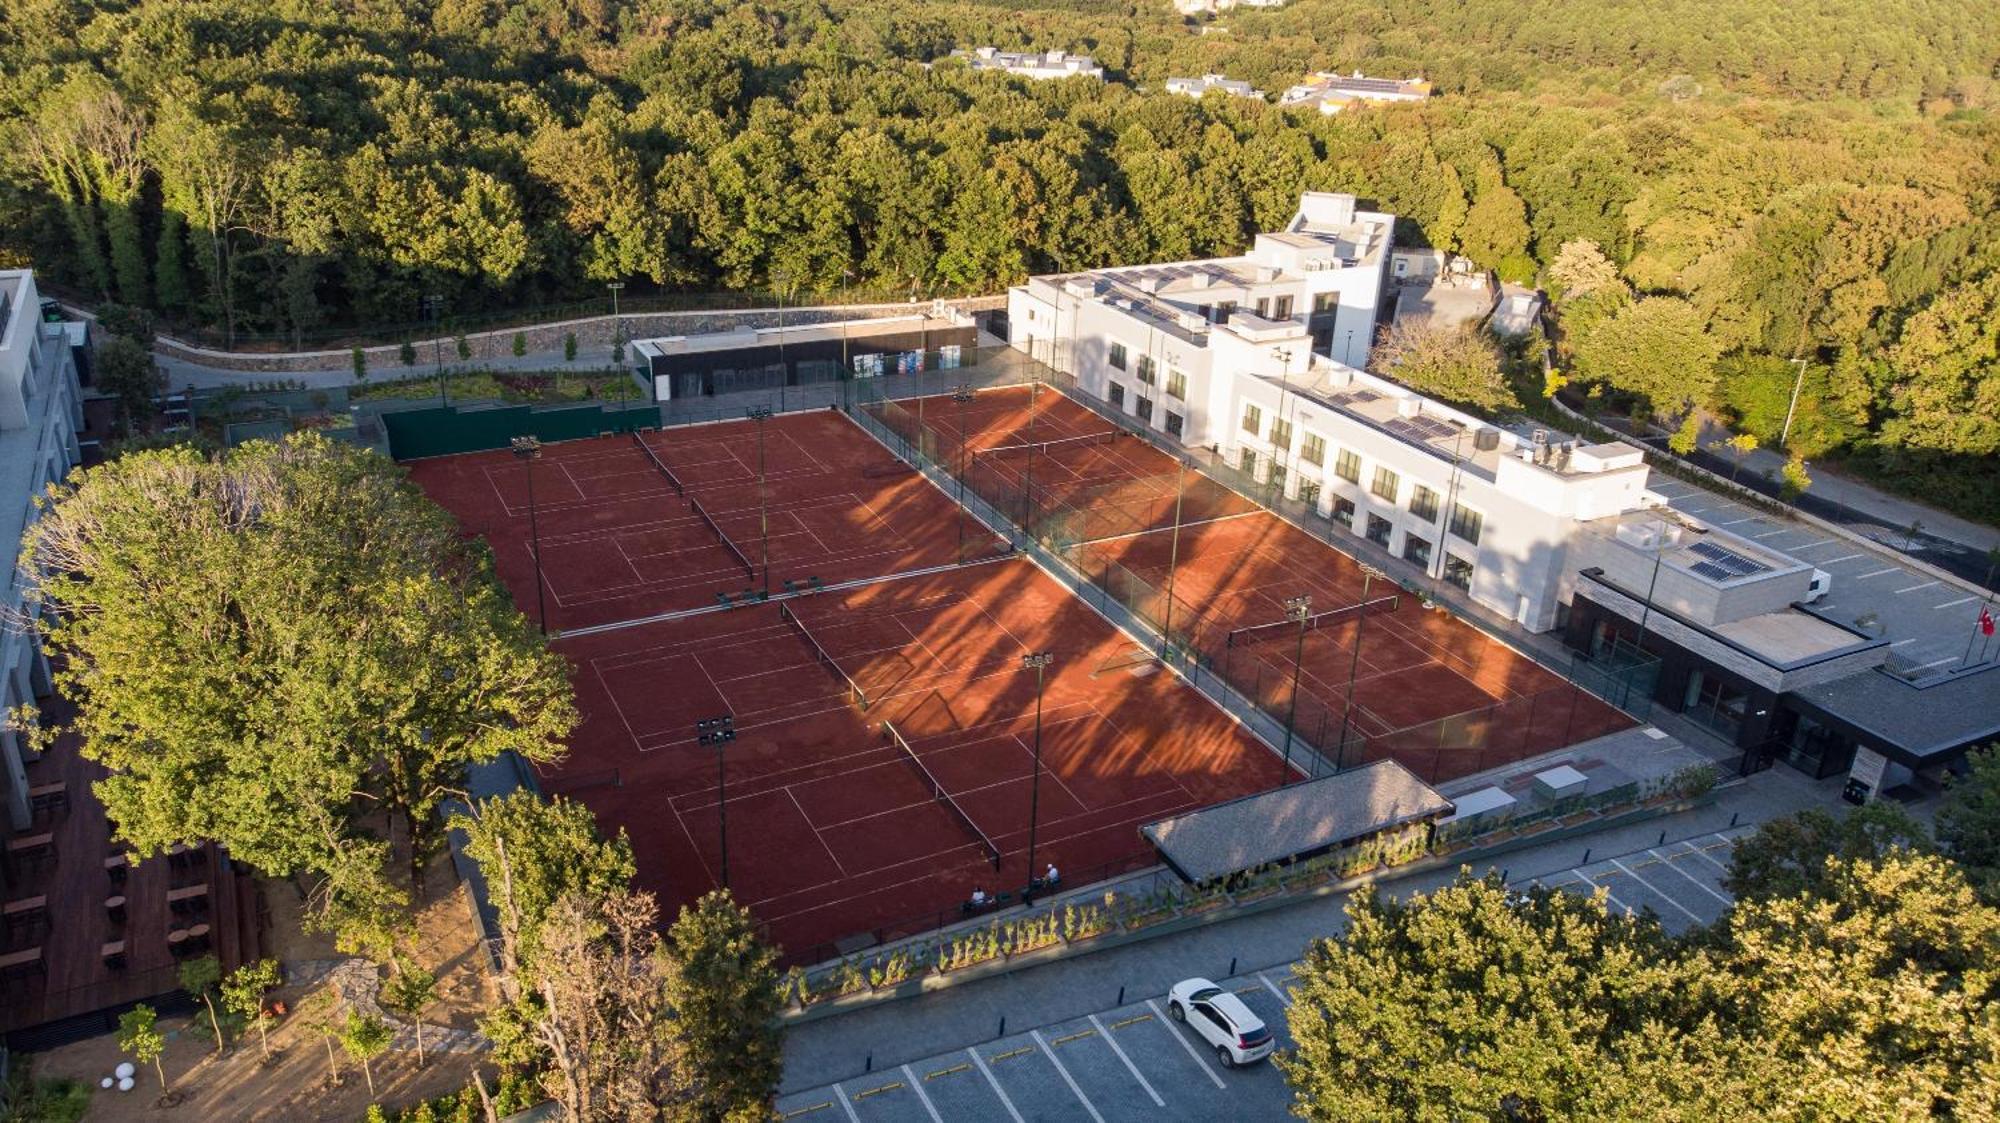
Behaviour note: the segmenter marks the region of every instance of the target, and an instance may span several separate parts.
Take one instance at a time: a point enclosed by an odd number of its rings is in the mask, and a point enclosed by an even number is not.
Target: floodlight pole
[[[1283,759],[1279,781],[1277,786],[1281,788],[1289,782],[1289,756],[1293,738],[1302,667],[1303,648],[1311,606],[1311,595],[1301,595],[1285,600],[1284,607],[1287,615],[1297,620],[1298,626],[1294,668],[1282,755]]]
[[[1349,680],[1347,687],[1338,757],[1335,763],[1336,771],[1344,763],[1345,747],[1351,722],[1362,637],[1365,628],[1366,608],[1372,588],[1372,581],[1379,576],[1386,578],[1379,570],[1364,564],[1362,568],[1364,576],[1364,590],[1360,608],[1357,614],[1357,627],[1353,651],[1351,655]]]
[[[966,434],[964,416],[965,406],[976,397],[967,383],[961,383],[952,396],[957,406],[958,456],[957,487],[958,509],[958,562],[963,565],[965,558],[966,511],[964,497],[964,489]]]
[[[1190,461],[1184,456],[1178,458],[1173,534],[1170,539],[1170,556],[1166,587],[1165,621],[1163,627],[1163,645],[1169,649],[1173,646],[1171,627],[1178,552],[1178,540],[1181,528],[1183,503],[1185,492],[1185,477]]]
[[[718,768],[717,803],[719,817],[720,867],[721,887],[729,888],[726,775],[726,745],[736,739],[732,715],[725,714],[718,717],[702,720],[696,723],[697,740],[700,745],[716,747]]]
[[[757,406],[746,409],[747,416],[757,423],[760,536],[762,555],[762,578],[764,595],[768,598],[770,591],[767,502],[765,443],[765,422],[773,415],[770,406]]]
[[[547,631],[545,598],[539,542],[537,506],[533,484],[533,462],[540,457],[540,442],[535,436],[529,435],[512,438],[512,451],[523,462],[527,485],[528,503],[531,527],[531,551],[533,558],[538,613],[537,618],[539,630],[546,636]]]
[[[778,323],[777,340],[780,362],[781,388],[789,379],[789,371],[786,364],[785,349],[784,315],[785,295],[784,290],[790,279],[789,275],[782,271],[772,272],[771,277],[778,300]]]
[[[1027,853],[1027,887],[1023,893],[1023,905],[1031,903],[1035,880],[1039,792],[1039,784],[1042,767],[1042,746],[1041,729],[1042,703],[1045,669],[1053,660],[1053,653],[1046,651],[1025,654],[1022,658],[1023,667],[1034,670],[1036,675],[1036,702],[1033,753],[1034,766],[1031,787],[1030,829]]]
[[[614,365],[622,368],[625,361],[623,353],[622,322],[619,312],[619,294],[626,283],[621,281],[607,282],[605,287],[610,291],[613,307],[614,333],[613,347]],[[619,430],[623,432],[627,419],[627,413],[625,405],[627,374],[619,379],[620,394],[619,409]]]

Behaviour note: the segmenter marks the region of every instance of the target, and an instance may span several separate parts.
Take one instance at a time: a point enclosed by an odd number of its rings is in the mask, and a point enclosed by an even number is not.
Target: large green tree
[[[1454,404],[1491,412],[1517,409],[1520,404],[1505,380],[1499,347],[1484,329],[1470,325],[1448,325],[1429,320],[1405,320],[1394,325],[1370,356],[1370,364],[1376,371],[1416,390]]]
[[[136,453],[84,471],[56,492],[23,543],[48,639],[63,655],[58,683],[78,707],[67,727],[108,774],[95,788],[124,842],[144,855],[177,843],[215,841],[272,876],[308,875],[318,919],[375,948],[396,924],[407,881],[385,867],[398,837],[413,868],[429,858],[438,836],[437,806],[470,765],[512,751],[534,760],[553,760],[575,719],[564,663],[512,606],[491,573],[490,560],[387,461],[369,451],[304,433],[277,443],[248,443],[211,460],[186,447]]]
[[[676,1114],[691,1121],[723,1119],[747,1123],[768,1118],[783,1066],[777,1019],[781,1005],[776,951],[759,937],[753,917],[724,891],[716,891],[683,910],[667,933],[667,953],[675,967],[665,994],[674,1011],[674,1035],[682,1055],[689,1089]]]
[[[628,888],[636,869],[629,842],[623,833],[608,841],[600,836],[594,816],[581,804],[558,797],[546,800],[531,792],[523,791],[477,801],[469,810],[452,816],[451,827],[465,833],[465,851],[479,866],[501,927],[503,965],[509,975],[531,970],[538,956],[544,919],[559,897],[572,894],[584,900],[599,900]]]
[[[1710,398],[1715,384],[1718,349],[1715,339],[1704,332],[1701,314],[1686,300],[1670,296],[1653,296],[1639,299],[1591,326],[1575,343],[1576,370],[1579,376],[1641,397],[1658,413],[1676,413]]]

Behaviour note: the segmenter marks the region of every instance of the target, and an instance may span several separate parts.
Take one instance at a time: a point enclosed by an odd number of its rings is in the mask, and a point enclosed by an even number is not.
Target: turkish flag
[[[1978,622],[1981,631],[1984,636],[1990,637],[1995,634],[1995,619],[1988,608],[1982,607]]]

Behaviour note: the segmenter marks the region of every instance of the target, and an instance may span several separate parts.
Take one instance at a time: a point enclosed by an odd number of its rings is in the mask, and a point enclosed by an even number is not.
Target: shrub
[[[455,347],[458,358],[462,361],[471,359],[472,350],[466,337],[461,333],[455,337]]]
[[[565,361],[575,361],[578,349],[577,339],[574,332],[567,332],[564,337],[563,352]]]
[[[516,357],[524,357],[527,351],[525,332],[515,332],[512,338],[511,346],[512,354]]]

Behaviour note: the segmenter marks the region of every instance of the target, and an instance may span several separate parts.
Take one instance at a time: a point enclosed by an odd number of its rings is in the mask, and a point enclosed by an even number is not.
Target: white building
[[[0,539],[12,543],[16,561],[22,533],[37,516],[33,501],[53,482],[63,479],[80,458],[77,434],[83,424],[81,397],[66,324],[42,322],[39,295],[31,271],[0,269]],[[12,624],[0,629],[0,702],[11,712],[15,707],[32,705],[51,690],[48,662],[32,636]],[[25,767],[27,748],[12,729],[0,729],[0,757],[4,757],[5,812],[12,827],[19,830],[31,822]],[[15,565],[7,566],[5,608],[12,621],[25,618],[25,591]]]
[[[1416,78],[1398,80],[1365,77],[1358,71],[1348,76],[1325,72],[1312,74],[1305,82],[1287,89],[1280,97],[1279,104],[1301,108],[1316,107],[1323,115],[1337,114],[1355,102],[1423,102],[1431,96],[1432,86],[1427,80]]]
[[[1072,55],[1060,50],[1027,53],[1007,52],[987,45],[970,51],[954,50],[949,57],[963,61],[974,70],[989,71],[995,70],[1039,80],[1081,76],[1103,81],[1104,71],[1090,56]]]
[[[1261,8],[1272,9],[1282,7],[1289,0],[1174,0],[1175,10],[1183,15],[1216,14],[1236,7]]]
[[[1171,93],[1198,99],[1210,90],[1220,90],[1233,96],[1261,99],[1265,96],[1246,81],[1229,79],[1219,74],[1208,74],[1197,78],[1179,77],[1169,78],[1165,85],[1166,90]]]
[[[1184,445],[1204,447],[1414,566],[1426,577],[1458,586],[1483,605],[1537,632],[1555,627],[1570,543],[1580,523],[1644,506],[1648,473],[1640,449],[1624,444],[1582,445],[1542,429],[1499,427],[1364,371],[1388,258],[1393,216],[1357,210],[1352,195],[1306,194],[1286,231],[1261,235],[1246,256],[1038,278],[1009,291],[1010,342],[1076,377],[1077,387]]]

